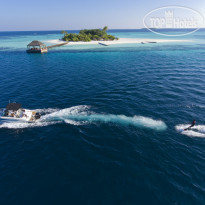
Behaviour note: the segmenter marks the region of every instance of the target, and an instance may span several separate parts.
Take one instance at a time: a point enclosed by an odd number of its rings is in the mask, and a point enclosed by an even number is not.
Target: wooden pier
[[[58,47],[68,44],[68,42],[64,42],[66,43],[54,44],[56,45],[47,46],[47,49],[54,48],[54,47]]]

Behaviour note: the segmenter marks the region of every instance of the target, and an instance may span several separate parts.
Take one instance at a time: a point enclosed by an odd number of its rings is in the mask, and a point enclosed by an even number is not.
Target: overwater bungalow
[[[33,41],[27,45],[27,53],[43,53],[48,51],[47,47],[46,46],[46,45],[39,41],[35,40]]]

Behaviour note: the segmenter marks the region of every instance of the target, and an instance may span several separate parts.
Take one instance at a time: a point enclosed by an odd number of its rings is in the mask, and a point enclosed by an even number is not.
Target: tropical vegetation
[[[78,34],[74,33],[69,33],[66,31],[61,31],[62,34],[64,34],[64,38],[63,36],[62,40],[67,41],[71,41],[75,42],[80,41],[88,42],[92,40],[95,41],[102,40],[106,41],[107,40],[118,40],[118,38],[112,35],[108,35],[107,33],[108,27],[106,26],[102,29],[89,29],[80,30],[80,32]]]

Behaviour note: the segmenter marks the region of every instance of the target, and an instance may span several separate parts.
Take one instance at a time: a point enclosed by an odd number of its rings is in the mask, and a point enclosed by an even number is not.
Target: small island
[[[112,35],[108,35],[107,33],[108,27],[106,26],[102,29],[88,29],[80,30],[80,32],[78,34],[74,33],[68,33],[67,31],[63,31],[60,33],[64,34],[64,38],[63,36],[62,40],[70,42],[77,42],[81,41],[82,42],[99,41],[109,41],[118,40],[118,38]]]

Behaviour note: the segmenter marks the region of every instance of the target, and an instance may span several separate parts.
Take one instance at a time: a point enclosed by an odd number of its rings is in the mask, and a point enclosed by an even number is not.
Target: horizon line
[[[57,29],[52,30],[48,29],[50,30],[10,30],[0,31],[1,32],[27,32],[42,31],[63,31],[63,30],[66,31],[76,31],[85,30],[83,29],[67,29],[69,30],[61,29],[61,30]],[[146,28],[129,28],[125,29],[127,28],[112,29],[108,29],[108,31],[111,30],[140,30],[145,29],[149,31],[148,28],[144,27]],[[187,29],[196,29],[194,28],[149,28],[152,29],[173,29],[175,30],[180,29],[178,30]],[[201,28],[198,30],[202,29],[205,29],[205,27]],[[101,28],[97,28],[95,29],[99,29]]]

